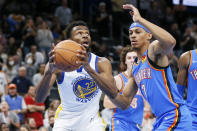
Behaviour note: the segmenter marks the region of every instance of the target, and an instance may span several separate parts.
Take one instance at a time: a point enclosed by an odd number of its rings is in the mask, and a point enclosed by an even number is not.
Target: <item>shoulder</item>
[[[120,76],[120,74],[119,74],[115,76],[114,77],[116,84],[117,88],[120,90],[122,87],[122,80]]]
[[[116,82],[116,84],[118,84],[122,83],[122,80],[120,74],[119,74],[115,76],[114,77],[114,78]]]
[[[98,64],[97,62],[98,66],[102,66],[103,67],[107,65],[111,65],[111,63],[107,58],[103,57],[99,57],[98,60]]]
[[[190,61],[191,55],[190,53],[192,52],[188,51],[184,53],[180,56],[178,63],[179,63],[179,67],[180,65],[184,67],[188,67]]]
[[[105,72],[112,73],[112,68],[111,63],[107,58],[103,57],[99,57],[98,60],[97,64],[98,70],[98,72]]]

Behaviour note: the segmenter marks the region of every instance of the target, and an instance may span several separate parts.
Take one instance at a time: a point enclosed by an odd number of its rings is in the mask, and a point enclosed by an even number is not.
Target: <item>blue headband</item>
[[[139,27],[143,29],[147,32],[150,33],[150,31],[142,25],[136,22],[135,22],[131,24],[129,28],[129,30],[135,27]]]

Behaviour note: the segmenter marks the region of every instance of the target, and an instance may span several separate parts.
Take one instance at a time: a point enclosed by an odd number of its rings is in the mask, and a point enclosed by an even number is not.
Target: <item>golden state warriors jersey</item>
[[[55,118],[64,120],[64,123],[60,123],[67,127],[70,127],[70,129],[79,128],[81,128],[85,126],[94,119],[95,116],[98,116],[99,107],[99,103],[100,97],[102,93],[94,79],[88,74],[82,66],[78,69],[74,71],[70,72],[63,72],[62,75],[62,81],[58,82],[58,87],[61,100],[61,104],[59,108],[57,109]],[[97,66],[98,56],[92,53],[89,53],[89,63],[92,69],[94,69],[97,73]]]

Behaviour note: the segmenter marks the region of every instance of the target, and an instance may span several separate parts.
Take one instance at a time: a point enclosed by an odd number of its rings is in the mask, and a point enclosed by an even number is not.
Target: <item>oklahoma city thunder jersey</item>
[[[111,127],[110,127],[112,131],[139,131],[139,127],[142,123],[143,118],[143,114],[144,104],[142,96],[141,96],[137,94],[133,99],[133,100],[130,107],[126,110],[122,110],[119,108],[115,108],[113,114],[112,118]],[[120,89],[120,94],[122,94],[124,88],[128,80],[128,79],[125,73],[124,72],[120,74],[119,73],[119,78],[120,77],[122,81],[122,86],[123,84],[121,91]]]
[[[147,50],[143,55],[142,59],[137,65],[136,62],[133,66],[133,74],[134,78],[144,97],[149,103],[151,106],[152,111],[155,115],[157,118],[166,113],[170,111],[175,111],[177,115],[175,116],[177,117],[179,116],[177,108],[182,104],[184,103],[183,99],[181,97],[178,92],[177,88],[172,75],[170,67],[168,66],[164,68],[160,67],[156,65],[148,58],[147,54]]]
[[[71,72],[63,72],[62,75],[62,81],[58,82],[58,87],[61,100],[61,106],[57,109],[55,118],[64,120],[64,123],[59,123],[63,125],[61,126],[67,127],[71,130],[79,129],[81,128],[82,129],[86,126],[97,116],[98,116],[99,104],[100,97],[102,93],[101,91],[92,77],[87,73],[83,67]],[[97,66],[98,56],[94,55],[93,53],[89,53],[89,63],[92,69],[96,70],[97,72]],[[55,124],[58,125],[58,123]]]
[[[187,98],[187,105],[190,110],[192,114],[197,114],[197,48],[196,50],[192,50],[191,55],[190,63],[188,71],[188,81],[187,85],[188,83]]]

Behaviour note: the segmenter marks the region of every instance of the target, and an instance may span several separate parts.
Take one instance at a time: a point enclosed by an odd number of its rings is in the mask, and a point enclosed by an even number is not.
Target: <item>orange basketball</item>
[[[76,56],[77,52],[77,50],[83,50],[82,46],[79,44],[71,40],[66,40],[59,42],[55,47],[54,49],[55,53],[55,59],[54,59],[56,64],[58,68],[66,72],[69,72],[77,69],[82,65],[76,64],[76,61],[80,61],[80,59]]]

